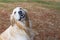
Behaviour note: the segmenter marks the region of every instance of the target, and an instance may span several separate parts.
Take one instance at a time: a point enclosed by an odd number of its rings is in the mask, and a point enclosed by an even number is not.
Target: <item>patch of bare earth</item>
[[[0,4],[0,5],[4,6],[0,8],[0,33],[1,33],[6,29],[8,28],[10,24],[9,17],[12,12],[12,9],[16,7],[16,6],[20,6],[27,9],[28,11],[28,15],[31,21],[32,21],[32,25],[33,29],[37,31],[38,33],[39,34],[35,36],[34,40],[60,40],[60,16],[59,12],[56,11],[56,10],[45,8],[40,6],[40,4],[36,3],[12,3],[14,4],[8,3],[10,4],[6,3],[5,5],[4,3]]]

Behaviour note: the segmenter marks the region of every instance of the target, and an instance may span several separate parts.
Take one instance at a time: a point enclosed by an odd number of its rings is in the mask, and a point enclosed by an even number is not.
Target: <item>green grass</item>
[[[40,1],[39,3],[43,5],[44,7],[51,8],[55,9],[60,10],[60,2],[52,2]]]
[[[26,2],[28,0],[0,0],[0,2],[6,2],[4,3],[13,2]]]
[[[43,7],[50,8],[58,10],[60,10],[60,2],[56,2],[50,1],[46,2],[48,1],[37,0],[33,0],[31,1],[36,2],[42,4]]]
[[[43,7],[56,9],[59,10],[60,10],[60,2],[56,2],[50,1],[46,2],[48,1],[36,0],[0,0],[0,2],[7,3],[19,2],[38,2],[36,3],[42,4]]]

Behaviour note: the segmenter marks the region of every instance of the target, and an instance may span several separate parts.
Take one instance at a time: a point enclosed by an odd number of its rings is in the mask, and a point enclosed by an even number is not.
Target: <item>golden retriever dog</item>
[[[10,18],[11,26],[10,24],[9,28],[7,28],[4,32],[0,34],[0,40],[33,40],[33,36],[34,36],[32,32],[32,30],[29,23],[29,19],[27,15],[27,10],[22,8],[23,7],[16,7],[13,11],[11,15],[10,14]]]

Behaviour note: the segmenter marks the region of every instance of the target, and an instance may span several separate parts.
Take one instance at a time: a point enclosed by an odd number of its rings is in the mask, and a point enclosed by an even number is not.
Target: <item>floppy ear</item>
[[[27,10],[25,9],[24,8],[25,14],[25,25],[28,27],[30,27],[29,23],[29,19],[27,14]]]
[[[12,15],[10,15],[10,22],[12,26],[14,25],[15,21],[14,16]]]

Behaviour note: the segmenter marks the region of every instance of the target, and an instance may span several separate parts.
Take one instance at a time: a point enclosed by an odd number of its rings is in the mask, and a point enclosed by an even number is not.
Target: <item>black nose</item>
[[[18,15],[22,15],[22,11],[17,12],[20,14]]]

